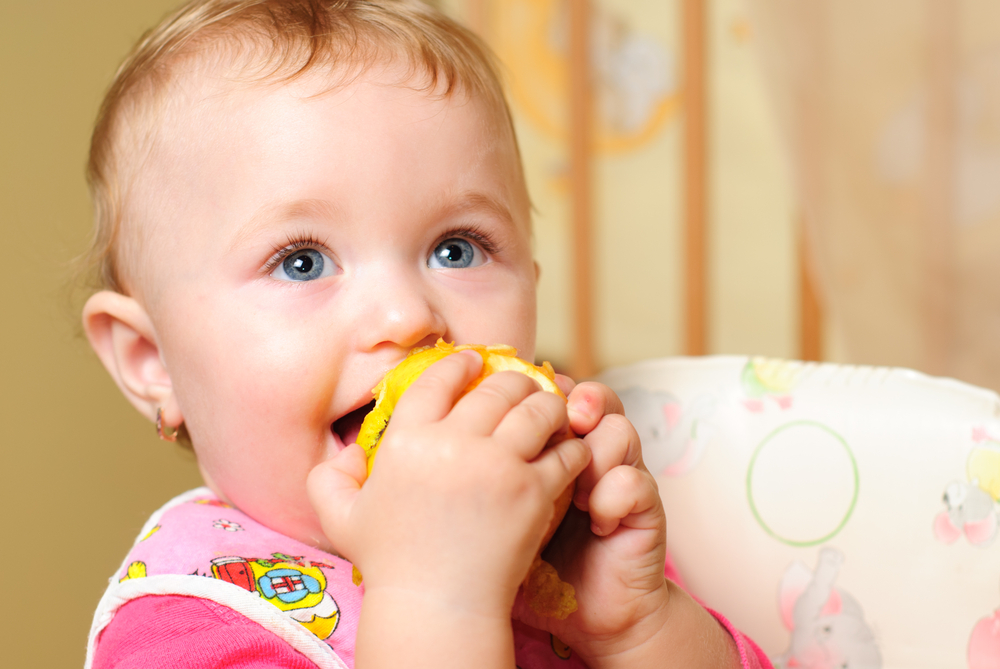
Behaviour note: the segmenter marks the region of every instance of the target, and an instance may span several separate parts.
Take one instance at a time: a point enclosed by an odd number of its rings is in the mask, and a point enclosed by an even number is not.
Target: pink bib
[[[354,583],[352,564],[341,558],[306,545],[267,528],[216,497],[208,488],[197,488],[173,499],[151,516],[99,603],[90,633],[86,669],[91,668],[100,632],[110,623],[118,609],[128,601],[150,595],[181,595],[208,599],[228,607],[273,632],[323,669],[353,669],[355,641],[364,588]],[[546,633],[514,622],[515,654],[519,668],[585,667],[559,640]]]

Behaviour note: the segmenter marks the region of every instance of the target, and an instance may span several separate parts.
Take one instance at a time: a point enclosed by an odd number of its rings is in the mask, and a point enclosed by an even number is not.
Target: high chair
[[[910,370],[719,356],[657,359],[606,371],[599,379],[618,392],[642,439],[644,460],[657,479],[666,512],[668,547],[689,591],[757,641],[779,667],[871,669],[998,669],[1000,660],[1000,395],[950,379],[932,378]]]

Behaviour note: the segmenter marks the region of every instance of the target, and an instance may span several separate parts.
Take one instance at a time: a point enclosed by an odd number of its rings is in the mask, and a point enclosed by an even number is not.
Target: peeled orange
[[[468,393],[493,372],[512,370],[526,374],[538,382],[543,390],[566,398],[555,382],[554,370],[548,362],[537,366],[518,358],[516,348],[502,345],[454,345],[439,339],[435,345],[413,349],[406,358],[390,371],[373,390],[376,401],[374,408],[365,417],[356,441],[366,451],[368,471],[370,475],[383,436],[397,402],[404,392],[430,365],[447,356],[465,350],[473,350],[483,357],[482,371],[463,391],[462,395]],[[540,615],[564,619],[577,608],[573,587],[559,579],[554,569],[538,555],[522,585],[527,602]],[[543,539],[542,548],[546,546],[569,508],[575,488],[575,483],[569,485],[555,502],[553,519]],[[550,444],[574,435],[567,429],[564,433],[555,435],[550,440]]]

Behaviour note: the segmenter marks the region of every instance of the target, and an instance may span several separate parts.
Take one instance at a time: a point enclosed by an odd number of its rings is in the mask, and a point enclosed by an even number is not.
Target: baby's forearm
[[[628,633],[609,640],[599,641],[581,655],[592,669],[682,668],[689,669],[725,669],[742,667],[734,639],[716,620],[713,616],[672,581],[666,580],[668,596],[662,607],[629,629]]]
[[[360,617],[356,645],[356,667],[360,669],[413,668],[467,669],[473,661],[477,669],[515,669],[513,635],[509,615],[462,609],[446,602],[435,601],[415,592],[392,590],[366,592]]]

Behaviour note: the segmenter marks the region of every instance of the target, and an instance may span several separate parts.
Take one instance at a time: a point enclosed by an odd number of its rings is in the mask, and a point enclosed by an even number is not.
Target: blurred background
[[[1000,389],[1000,158],[1000,3],[981,0],[438,0],[439,7],[479,32],[503,60],[533,201],[537,259],[541,266],[538,357],[581,376],[646,358],[690,354],[747,354],[907,367]],[[82,296],[72,290],[71,260],[88,244],[90,207],[83,176],[90,130],[104,91],[131,44],[177,3],[170,0],[57,0],[23,3],[4,1],[0,26],[3,241],[6,259],[2,296],[0,416],[3,428],[2,549],[9,556],[20,555],[3,621],[5,667],[81,666],[93,608],[147,515],[172,496],[200,483],[192,457],[156,439],[154,429],[128,406],[86,345],[77,325]]]

